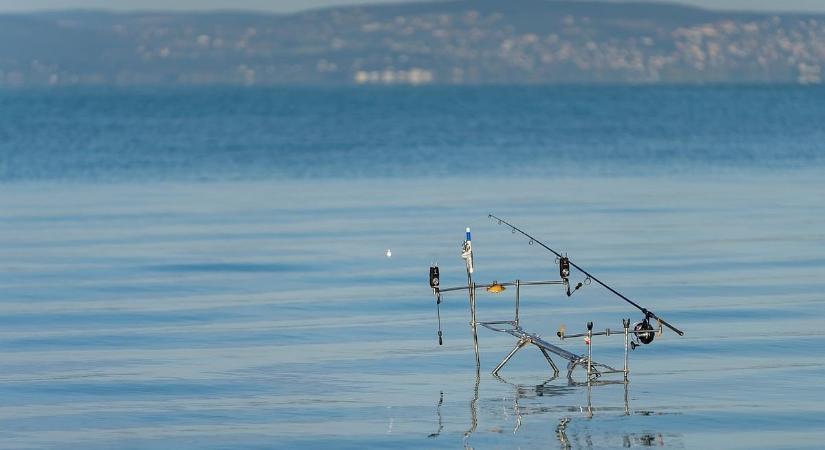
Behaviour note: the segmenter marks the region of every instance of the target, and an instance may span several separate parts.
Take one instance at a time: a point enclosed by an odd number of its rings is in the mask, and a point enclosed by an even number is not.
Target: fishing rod
[[[565,266],[568,264],[581,272],[589,279],[597,283],[628,303],[641,311],[645,316],[645,322],[650,318],[656,319],[661,324],[669,328],[680,336],[684,335],[684,332],[674,327],[651,311],[639,305],[597,278],[581,267],[572,262],[567,256],[564,256],[560,253],[546,245],[539,240],[507,221],[492,214],[488,214],[488,217],[493,220],[497,220],[499,225],[504,224],[511,228],[514,232],[518,232],[529,239],[531,243],[535,243],[556,255],[560,263],[560,269],[564,278],[564,274]],[[575,289],[581,288],[581,282]],[[568,288],[568,296],[570,296],[569,286]],[[566,272],[569,274],[569,267]],[[652,332],[650,335],[652,342]],[[645,328],[649,327],[648,323]]]

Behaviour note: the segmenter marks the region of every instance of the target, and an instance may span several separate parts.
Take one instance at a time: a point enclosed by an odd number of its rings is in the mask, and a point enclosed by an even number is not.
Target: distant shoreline
[[[821,84],[825,75],[825,14],[717,11],[669,3],[616,3],[528,0],[505,2],[489,0],[459,0],[455,1],[332,7],[286,14],[231,11],[189,12],[116,12],[85,10],[0,14],[0,55],[0,87],[103,85],[161,86],[166,85],[261,85],[265,86],[330,85],[437,85],[695,84],[746,83]]]

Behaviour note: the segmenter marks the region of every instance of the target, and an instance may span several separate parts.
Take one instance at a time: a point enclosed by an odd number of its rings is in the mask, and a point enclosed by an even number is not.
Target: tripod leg
[[[511,351],[498,365],[492,372],[496,376],[503,366],[523,347],[529,343],[525,340],[519,340],[515,347]]]
[[[567,377],[569,382],[573,384],[573,380],[572,376],[573,372],[578,364],[582,361],[580,359],[578,360],[570,361],[570,362],[567,367]]]
[[[554,377],[558,376],[559,374],[559,370],[545,349],[541,347],[539,347],[544,356],[553,369],[554,373]]]

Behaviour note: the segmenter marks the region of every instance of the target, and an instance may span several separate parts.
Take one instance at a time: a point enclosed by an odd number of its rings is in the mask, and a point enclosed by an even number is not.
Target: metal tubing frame
[[[525,281],[517,280],[513,282],[478,285],[473,282],[472,274],[467,270],[468,285],[435,290],[437,295],[446,292],[467,289],[471,313],[470,325],[472,330],[476,365],[480,368],[480,357],[477,330],[479,324],[493,331],[509,333],[518,339],[517,345],[496,367],[493,371],[494,375],[498,373],[520,349],[529,344],[535,345],[542,353],[554,372],[554,376],[558,376],[559,370],[549,353],[553,353],[569,361],[567,378],[572,379],[572,373],[577,365],[587,362],[587,376],[588,383],[606,373],[623,373],[626,380],[628,371],[626,361],[624,370],[617,370],[609,366],[592,361],[592,336],[616,334],[607,329],[602,332],[594,332],[590,329],[587,334],[560,335],[561,339],[586,336],[590,339],[587,356],[580,356],[548,343],[536,335],[525,331],[519,324],[520,289],[521,285],[557,285],[563,282],[554,280],[536,281]],[[476,292],[478,288],[486,288],[495,284],[506,286],[516,286],[515,316],[513,321],[494,321],[478,322],[476,314]],[[511,325],[507,329],[496,325]],[[634,333],[626,329],[627,335]],[[597,366],[603,369],[598,371]]]
[[[473,284],[471,288],[476,289],[483,288],[485,289],[497,284],[505,287],[510,286],[516,286],[517,282],[521,286],[551,285],[557,285],[562,284],[562,281],[552,280],[530,281],[523,281],[517,280],[512,282],[481,284]],[[465,286],[458,286],[446,288],[439,288],[438,291],[443,293],[446,292],[465,290],[471,287],[469,284]],[[472,278],[471,273],[467,277]]]
[[[601,332],[594,332],[591,334],[586,333],[570,334],[564,334],[560,336],[562,340],[573,338],[589,336],[610,336],[618,333],[608,330]],[[628,334],[634,335],[652,333],[650,332],[656,333],[656,331],[644,330],[642,331],[628,330]]]
[[[517,352],[529,344],[535,345],[541,352],[550,365],[554,372],[554,377],[558,377],[559,370],[549,353],[547,348],[548,344],[540,339],[536,336],[531,334],[516,326],[512,329],[507,330],[496,328],[490,325],[503,323],[501,322],[478,322],[483,326],[491,330],[501,332],[505,332],[519,338],[518,342],[514,348],[496,367],[492,372],[493,375],[498,375],[498,373]],[[575,358],[580,359],[578,355],[568,354]],[[556,350],[554,352],[563,350],[555,346]],[[512,324],[512,322],[502,322]]]
[[[559,335],[562,340],[569,337],[575,337],[588,336],[588,357],[577,355],[554,345],[550,344],[539,337],[522,329],[519,323],[520,291],[521,286],[550,285],[557,285],[564,284],[564,280],[522,281],[518,279],[512,282],[484,284],[475,284],[473,280],[470,263],[467,267],[467,285],[446,288],[442,289],[437,287],[433,289],[435,296],[440,297],[441,293],[467,289],[471,314],[470,326],[472,331],[477,372],[480,368],[480,356],[477,329],[478,324],[497,332],[505,332],[517,338],[517,344],[496,367],[492,372],[495,376],[518,351],[527,345],[532,344],[537,346],[554,371],[554,377],[559,375],[559,370],[549,353],[553,353],[569,361],[567,378],[572,380],[572,373],[577,365],[587,362],[587,378],[589,383],[604,373],[616,373],[623,372],[627,381],[627,350],[628,330],[625,326],[626,343],[625,366],[623,371],[616,370],[609,366],[592,362],[592,337],[596,335],[610,335],[611,331],[607,329],[603,332],[593,332],[591,327],[587,334],[567,335]],[[515,316],[513,321],[500,321],[478,322],[476,314],[476,291],[480,288],[488,288],[495,285],[504,286],[515,286]],[[494,325],[510,325],[510,328],[499,328]],[[603,371],[596,370],[597,366],[603,368]]]
[[[591,381],[593,376],[592,373],[592,330],[588,330],[587,343],[588,356],[587,357],[587,377],[588,381]]]
[[[467,262],[466,268],[467,274],[467,285],[471,315],[471,319],[470,324],[473,337],[475,359],[477,370],[480,368],[480,356],[477,331],[476,310],[476,300],[475,295],[477,287],[473,281],[472,272],[472,251],[470,247],[470,256]],[[468,246],[469,240],[464,244]]]
[[[629,331],[630,319],[623,319],[624,336],[625,340],[624,345],[624,379],[626,383],[628,381],[629,371],[629,353],[630,335]]]
[[[501,332],[507,332],[520,339],[517,345],[494,370],[494,375],[514,356],[516,352],[528,344],[534,344],[539,348],[553,369],[558,376],[559,370],[547,352],[549,346],[554,348],[549,351],[567,357],[561,352],[568,353],[573,357],[580,358],[576,355],[542,341],[536,336],[526,332],[519,327],[519,316],[520,290],[521,286],[552,285],[562,284],[564,282],[557,280],[525,281],[517,280],[511,282],[483,284],[475,284],[468,264],[467,271],[467,286],[461,286],[446,288],[434,288],[434,292],[438,297],[442,293],[467,289],[471,314],[470,324],[472,331],[475,357],[477,367],[480,367],[480,356],[477,329],[479,323],[491,330]],[[488,288],[496,284],[502,286],[516,286],[516,292],[514,321],[478,322],[476,312],[476,291],[480,288]],[[519,335],[507,330],[495,328],[490,326],[495,324],[509,324],[519,331]],[[541,345],[533,340],[538,339]]]
[[[519,316],[520,294],[520,288],[521,284],[520,280],[516,280],[515,283],[516,290],[515,295],[515,321],[514,321],[516,326],[519,326]]]
[[[588,361],[587,357],[575,354],[547,342],[536,335],[528,332],[519,326],[517,326],[511,321],[495,321],[493,322],[479,322],[477,323],[493,331],[507,333],[517,338],[519,343],[526,342],[524,345],[517,345],[517,347],[522,348],[527,344],[535,345],[543,354],[554,371],[554,377],[558,376],[559,368],[552,359],[550,352],[558,356],[569,361],[567,368],[567,375],[568,379],[572,379],[572,372],[577,366]],[[609,366],[600,363],[592,362],[591,371],[599,376],[604,373],[617,373],[622,372]],[[512,351],[499,365],[493,372],[495,375],[508,362],[517,351]],[[510,325],[510,328],[498,327],[495,325],[506,325]],[[603,369],[598,371],[597,366]]]
[[[618,370],[606,365],[592,361],[592,354],[593,336],[608,336],[618,334],[607,329],[603,332],[593,332],[591,328],[587,333],[572,334],[574,335],[559,334],[559,337],[563,340],[576,337],[586,337],[589,342],[587,345],[588,351],[587,358],[583,357],[578,361],[571,360],[568,375],[569,376],[575,366],[586,361],[588,378],[589,382],[594,380],[603,374],[618,373],[622,373],[624,378],[624,382],[628,382],[629,376],[629,360],[630,338],[631,334],[639,334],[643,332],[637,332],[629,330],[630,324],[630,319],[623,319],[622,323],[624,330],[625,345],[624,360],[624,365],[622,370]],[[606,370],[600,371],[595,367],[601,367]]]
[[[620,333],[595,332],[591,330],[589,334],[567,335],[562,335],[562,338],[589,336],[591,343],[588,347],[588,352],[587,356],[578,355],[548,343],[535,334],[527,332],[513,321],[491,321],[489,322],[478,322],[478,324],[492,331],[510,334],[518,339],[518,349],[523,348],[526,344],[521,345],[522,341],[534,345],[542,352],[554,371],[554,376],[558,376],[559,370],[549,354],[553,353],[569,361],[567,368],[568,379],[572,379],[572,373],[578,365],[587,364],[588,383],[606,374],[622,373],[626,382],[629,373],[628,356],[630,331],[628,327],[626,336],[625,367],[621,370],[612,367],[592,360],[592,340],[593,336],[603,335],[608,336]],[[497,374],[518,350],[514,350],[497,366],[493,373]],[[497,325],[509,325],[509,327],[501,327]]]

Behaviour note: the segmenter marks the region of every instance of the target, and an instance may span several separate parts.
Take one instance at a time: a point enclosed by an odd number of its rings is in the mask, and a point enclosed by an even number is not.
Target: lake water
[[[825,127],[825,88],[735,87],[573,87],[541,88],[77,90],[0,91],[0,448],[605,448],[653,446],[671,448],[821,448],[825,435]],[[466,282],[460,251],[465,226],[473,227],[477,281],[556,278],[554,256],[486,218],[490,212],[507,218],[686,332],[683,338],[669,332],[630,354],[631,383],[586,387],[555,378],[536,348],[525,348],[495,378],[489,373],[514,344],[512,337],[480,329],[481,366],[477,377],[466,295],[447,293],[441,311],[445,345],[438,346],[435,302],[426,281],[429,265],[438,262],[444,286]],[[554,335],[560,324],[577,333],[592,319],[596,329],[621,329],[621,318],[642,319],[637,311],[593,283],[568,299],[558,286],[523,288],[522,325],[573,352],[586,352],[580,339],[559,342]],[[512,313],[512,290],[499,296],[479,295],[480,320],[508,320]],[[593,359],[621,367],[623,339],[597,336]]]

